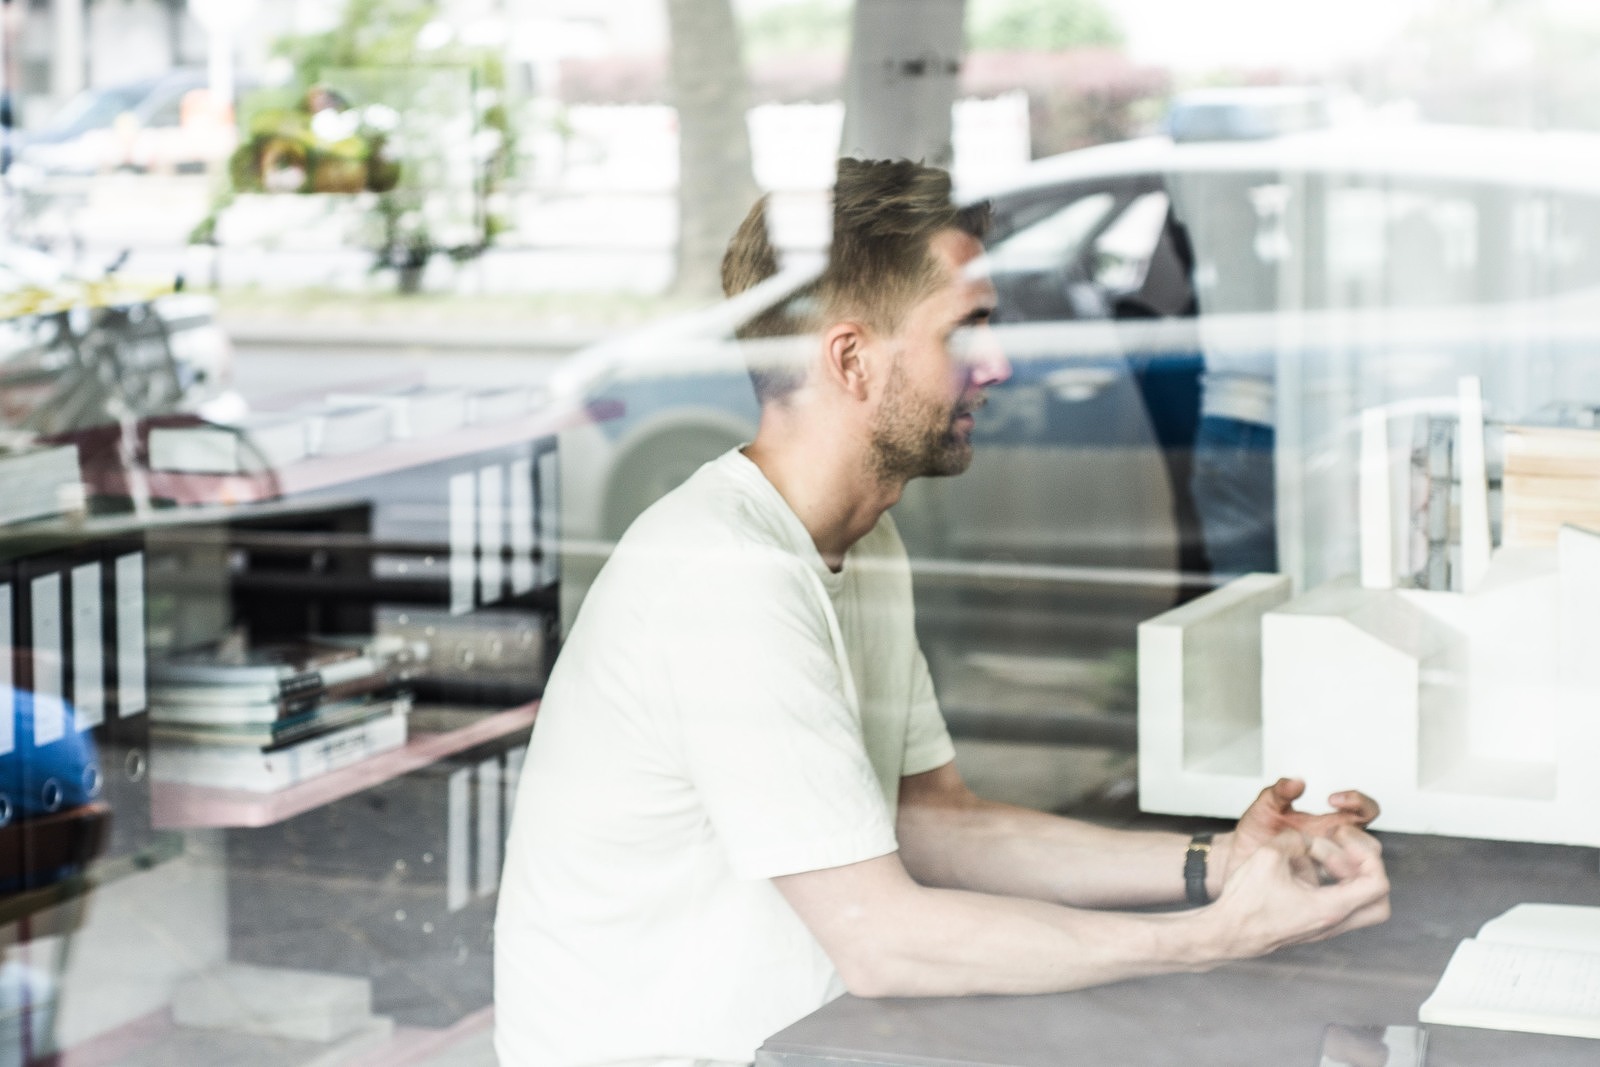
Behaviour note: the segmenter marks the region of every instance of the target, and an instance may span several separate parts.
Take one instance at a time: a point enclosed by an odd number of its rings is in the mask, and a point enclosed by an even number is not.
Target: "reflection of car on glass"
[[[89,174],[120,169],[143,170],[188,170],[225,160],[238,139],[230,115],[217,113],[210,107],[205,69],[179,68],[155,77],[85,91],[72,99],[49,124],[22,135],[15,157],[24,165],[49,174]]]
[[[20,245],[0,245],[0,428],[46,435],[89,429],[127,416],[140,417],[194,409],[226,388],[231,374],[232,348],[215,319],[215,303],[210,297],[120,281],[115,275],[93,280],[74,279],[51,257]]]
[[[1246,503],[1256,538],[1277,544],[1283,567],[1305,582],[1354,571],[1354,440],[1347,415],[1368,405],[1453,394],[1458,374],[1481,374],[1491,409],[1513,415],[1581,389],[1600,397],[1595,348],[1541,331],[1549,309],[1600,283],[1600,178],[1586,160],[1600,158],[1600,142],[1577,135],[1380,125],[1336,127],[1251,140],[1179,141],[1157,136],[1036,161],[1005,187],[982,191],[995,205],[989,264],[1001,301],[994,328],[1015,372],[978,415],[973,468],[960,478],[914,482],[895,512],[917,572],[918,621],[948,707],[1006,708],[1019,686],[1060,710],[1130,706],[1134,625],[1211,580],[1204,523],[1227,479],[1197,497],[1192,476],[1203,407],[1233,387],[1251,402],[1221,412],[1278,433],[1276,485],[1270,456]],[[790,298],[812,275],[798,269],[712,310],[580,354],[554,380],[604,415],[563,439],[565,534],[576,544],[570,594],[582,595],[586,544],[601,553],[637,513],[703,461],[751,436],[757,411],[732,331],[743,318]],[[1216,448],[1198,459],[1223,471],[1240,458]]]

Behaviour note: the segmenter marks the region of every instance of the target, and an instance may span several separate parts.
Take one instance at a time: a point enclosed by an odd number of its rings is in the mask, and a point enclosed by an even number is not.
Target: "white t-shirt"
[[[888,516],[848,552],[840,574],[828,571],[803,525],[756,466],[736,449],[708,465],[641,516],[621,541],[589,593],[549,681],[518,789],[496,926],[496,1046],[502,1067],[749,1062],[761,1041],[844,991],[825,952],[768,879],[781,875],[844,865],[895,852],[894,818],[900,779],[949,763],[954,753],[914,634],[910,575],[903,546]]]

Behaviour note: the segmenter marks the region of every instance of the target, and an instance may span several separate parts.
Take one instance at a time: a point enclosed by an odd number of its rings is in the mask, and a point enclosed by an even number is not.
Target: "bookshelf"
[[[307,1047],[305,1062],[414,1063],[488,1026],[492,921],[504,840],[522,758],[556,642],[560,579],[553,550],[557,434],[587,414],[549,410],[483,422],[335,456],[306,458],[257,476],[136,470],[84,462],[90,509],[0,525],[0,578],[13,592],[3,614],[24,647],[38,621],[30,606],[36,577],[58,598],[62,695],[72,709],[102,669],[106,723],[91,733],[106,774],[111,845],[55,884],[0,896],[0,945],[26,943],[37,961],[50,958],[40,939],[63,937],[73,950],[34,1011],[32,1055],[83,1065],[153,1054],[161,1062],[220,1062],[285,1045],[286,1039],[176,1025],[169,1014],[183,984],[206,980],[218,967],[312,974],[370,983],[373,1021],[360,1048]],[[135,657],[146,667],[165,652],[206,648],[236,632],[252,646],[304,637],[428,639],[437,660],[407,683],[416,693],[406,744],[271,793],[200,787],[151,777],[149,711],[117,696]],[[117,623],[142,618],[138,647],[116,645]],[[103,590],[100,616],[74,621],[91,585]],[[104,667],[71,664],[102,633]],[[143,960],[136,968],[94,966],[96,960]],[[124,604],[133,568],[136,559],[139,597]]]

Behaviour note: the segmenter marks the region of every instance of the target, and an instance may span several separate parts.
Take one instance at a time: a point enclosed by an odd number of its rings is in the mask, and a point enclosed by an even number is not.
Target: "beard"
[[[891,370],[877,422],[873,429],[871,460],[874,472],[880,481],[887,483],[908,481],[913,478],[952,476],[964,472],[972,463],[973,449],[966,432],[956,426],[957,419],[973,410],[979,402],[965,397],[953,404],[946,404],[932,398],[917,396],[911,393],[901,360],[896,360]]]

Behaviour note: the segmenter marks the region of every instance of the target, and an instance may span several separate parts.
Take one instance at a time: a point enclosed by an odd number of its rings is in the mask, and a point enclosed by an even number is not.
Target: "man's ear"
[[[842,320],[825,329],[822,338],[823,375],[838,389],[854,398],[863,400],[867,397],[869,361],[865,358],[869,335],[864,325],[854,320]]]

